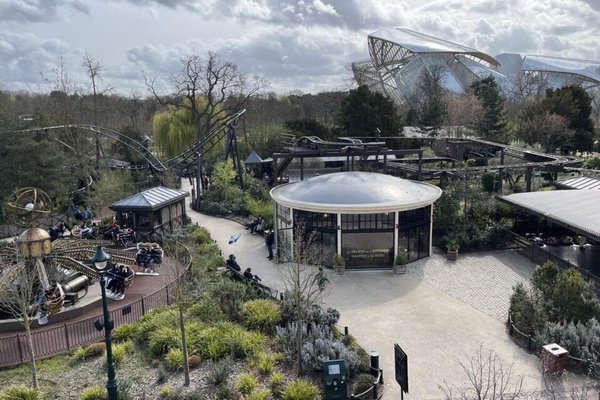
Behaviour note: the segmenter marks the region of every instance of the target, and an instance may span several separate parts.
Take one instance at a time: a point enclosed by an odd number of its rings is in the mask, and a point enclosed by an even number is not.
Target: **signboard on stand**
[[[404,393],[409,393],[408,376],[408,359],[407,355],[397,343],[394,344],[395,364],[395,376],[396,380],[400,386],[402,391],[402,398]]]

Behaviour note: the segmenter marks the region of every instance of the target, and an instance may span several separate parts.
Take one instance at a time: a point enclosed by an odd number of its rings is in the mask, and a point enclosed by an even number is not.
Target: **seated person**
[[[59,237],[63,237],[71,234],[71,228],[63,221],[61,221],[58,226],[59,233]]]
[[[60,237],[60,231],[58,227],[56,226],[51,227],[49,232],[50,236],[52,242]]]
[[[116,243],[120,232],[120,228],[116,221],[113,221],[113,223],[111,227],[111,232],[112,240]]]
[[[251,280],[257,281],[261,281],[261,279],[256,275],[252,274],[251,268],[249,266],[244,272],[243,276],[248,279]]]
[[[236,263],[236,258],[234,254],[230,254],[228,260],[226,260],[226,264],[232,269],[236,271],[241,272],[241,268],[237,262]]]
[[[109,278],[110,276],[110,282],[109,280],[107,287],[106,285],[106,289],[112,291],[110,292],[115,292],[118,285],[117,286],[118,280],[119,268],[117,264],[113,264],[112,267],[108,273]]]
[[[86,224],[84,223],[82,223],[79,230],[80,237],[83,239],[88,238],[92,236],[93,229],[90,227],[86,226]]]
[[[259,233],[263,231],[264,231],[264,219],[263,217],[259,217],[258,222],[254,230],[255,233]]]
[[[250,233],[256,233],[256,228],[260,225],[263,220],[263,219],[259,214],[258,218],[254,218],[250,223],[249,230],[250,228]]]
[[[117,276],[116,281],[115,288],[113,292],[116,294],[124,294],[125,288],[125,279],[128,275],[128,273],[125,266],[124,265],[120,265],[117,272]]]

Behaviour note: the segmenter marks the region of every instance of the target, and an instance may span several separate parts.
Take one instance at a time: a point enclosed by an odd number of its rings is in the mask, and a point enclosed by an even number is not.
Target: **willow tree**
[[[153,118],[153,124],[154,142],[159,153],[164,156],[170,157],[179,153],[183,150],[191,146],[196,140],[196,131],[192,121],[191,111],[184,109],[179,109],[171,106],[166,110],[155,114]]]
[[[251,96],[269,84],[263,79],[256,77],[250,79],[240,72],[235,64],[225,60],[215,53],[209,52],[206,58],[195,55],[185,56],[180,59],[180,71],[170,76],[171,93],[167,95],[160,95],[157,90],[156,78],[144,78],[149,91],[162,105],[168,105],[189,112],[189,122],[195,130],[196,140],[200,140],[215,128],[225,123],[230,115],[241,110]]]

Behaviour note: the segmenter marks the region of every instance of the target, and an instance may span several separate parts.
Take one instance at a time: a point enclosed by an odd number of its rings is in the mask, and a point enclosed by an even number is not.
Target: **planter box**
[[[458,258],[458,250],[447,250],[447,259],[450,260],[457,260]]]
[[[406,264],[400,265],[394,264],[393,269],[394,274],[398,275],[407,273],[406,272]]]

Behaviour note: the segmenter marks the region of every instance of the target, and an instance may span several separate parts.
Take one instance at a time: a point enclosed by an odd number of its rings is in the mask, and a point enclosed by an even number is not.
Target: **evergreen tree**
[[[382,135],[397,135],[402,129],[402,122],[393,100],[379,93],[370,91],[367,86],[361,85],[356,90],[351,90],[348,94],[341,102],[340,112],[338,116],[340,125],[341,125],[346,135],[353,136],[375,136],[378,127]]]
[[[479,123],[476,130],[482,138],[489,139],[495,141],[502,142],[506,142],[506,133],[505,103],[505,99],[500,90],[494,78],[490,75],[489,77],[476,81],[471,85],[471,89],[475,95],[483,104],[485,111],[484,116]]]
[[[575,131],[575,134],[561,147],[565,150],[578,150],[589,151],[593,149],[594,135],[593,137],[594,127],[591,117],[592,109],[592,98],[582,87],[574,85],[570,85],[555,89],[547,89],[546,96],[541,103],[543,108],[550,112],[567,118],[569,127]]]

